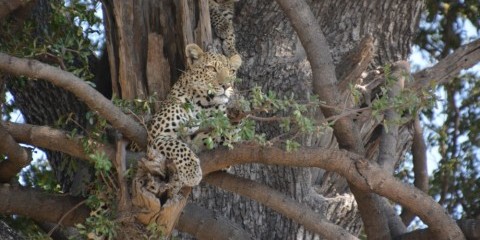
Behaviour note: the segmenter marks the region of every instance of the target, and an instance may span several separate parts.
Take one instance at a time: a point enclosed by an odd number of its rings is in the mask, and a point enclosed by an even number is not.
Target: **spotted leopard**
[[[186,48],[186,55],[189,63],[187,69],[173,86],[162,109],[153,116],[149,123],[148,132],[147,159],[154,162],[172,161],[176,171],[176,178],[170,181],[174,186],[172,192],[177,192],[181,187],[198,185],[202,178],[202,173],[199,159],[186,142],[182,140],[181,135],[193,136],[198,129],[198,125],[191,125],[192,120],[198,119],[200,114],[206,114],[207,116],[215,111],[226,111],[226,105],[233,93],[233,79],[242,62],[241,58],[237,53],[229,58],[221,54],[209,52],[204,52],[197,44],[188,44]],[[166,170],[160,170],[160,174],[164,175]]]
[[[234,3],[240,0],[209,0],[209,7],[211,24],[213,29],[215,33],[222,41],[222,46],[224,53],[228,56],[232,56],[238,53],[235,46],[235,34],[233,24],[234,7]]]

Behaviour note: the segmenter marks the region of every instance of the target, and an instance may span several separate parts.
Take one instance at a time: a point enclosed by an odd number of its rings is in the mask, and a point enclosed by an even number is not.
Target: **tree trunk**
[[[242,80],[240,90],[246,90],[255,85],[262,86],[263,91],[273,90],[278,94],[288,95],[293,92],[298,100],[307,100],[312,92],[310,83],[311,79],[311,70],[303,48],[295,32],[275,1],[244,0],[237,3],[234,20],[236,33],[237,47],[244,61],[239,76]],[[344,56],[357,46],[363,38],[370,34],[373,38],[376,50],[372,68],[407,58],[410,51],[410,45],[416,32],[420,15],[423,5],[423,1],[412,1],[406,2],[398,0],[376,1],[332,1],[314,1],[309,4],[318,19],[327,38],[335,63],[339,64]],[[312,207],[312,210],[323,212],[326,217],[354,234],[359,235],[362,226],[356,203],[343,178],[320,169],[306,169],[259,165],[235,166],[234,174],[264,183]],[[193,198],[202,205],[219,213],[241,224],[258,239],[310,239],[314,237],[297,224],[254,201],[202,184],[201,187],[193,189]],[[376,159],[378,155],[377,122],[372,121],[364,122],[358,121],[358,127],[362,134],[363,143],[368,150],[367,155],[369,159]],[[319,139],[305,136],[303,144],[325,148],[338,146],[330,131]],[[411,137],[407,126],[400,129],[400,138],[397,145],[396,159],[402,159],[411,142]],[[261,131],[275,132],[275,128],[270,126],[262,126]],[[342,69],[338,64],[337,69]]]

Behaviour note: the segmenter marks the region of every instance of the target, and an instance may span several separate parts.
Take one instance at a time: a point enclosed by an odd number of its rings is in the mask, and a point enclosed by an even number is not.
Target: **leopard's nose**
[[[227,89],[232,87],[232,84],[230,83],[224,83],[222,86],[224,90],[228,90]]]

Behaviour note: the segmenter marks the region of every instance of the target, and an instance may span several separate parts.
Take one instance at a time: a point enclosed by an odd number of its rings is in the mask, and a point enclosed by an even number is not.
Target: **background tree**
[[[231,152],[220,149],[201,154],[202,168],[206,174],[228,165],[257,162],[234,167],[234,176],[225,173],[207,174],[202,185],[194,189],[191,197],[197,205],[187,205],[179,221],[178,229],[200,238],[219,238],[230,235],[244,239],[245,234],[261,239],[311,239],[316,234],[326,238],[347,238],[349,233],[358,236],[363,228],[369,239],[408,236],[406,228],[388,201],[375,192],[411,210],[401,213],[406,224],[416,214],[430,227],[428,233],[440,238],[457,238],[459,231],[454,223],[432,200],[392,178],[395,166],[403,162],[405,153],[412,148],[416,186],[425,191],[425,161],[420,128],[415,119],[419,110],[429,107],[420,103],[431,96],[424,92],[441,83],[454,85],[448,106],[455,110],[455,92],[462,91],[462,83],[469,81],[468,116],[461,125],[461,111],[449,118],[452,134],[445,134],[438,141],[444,158],[432,186],[440,201],[458,219],[458,204],[469,211],[478,205],[478,195],[466,196],[464,191],[455,199],[449,193],[478,183],[478,149],[478,131],[470,131],[469,140],[458,146],[462,131],[472,127],[478,115],[478,96],[475,78],[454,80],[450,77],[479,61],[478,39],[457,51],[461,37],[452,27],[457,20],[467,15],[478,27],[478,4],[467,2],[449,5],[441,2],[426,2],[432,16],[445,15],[446,22],[441,23],[445,32],[441,51],[433,49],[440,62],[431,69],[414,75],[415,82],[406,82],[405,92],[398,89],[394,81],[408,78],[409,66],[403,62],[411,52],[411,44],[416,35],[424,5],[423,1],[311,1],[261,1],[247,0],[236,3],[234,23],[238,49],[243,59],[238,88],[248,98],[278,103],[278,98],[294,94],[296,108],[314,105],[320,109],[310,107],[291,118],[293,130],[320,125],[323,134],[313,134],[284,132],[285,120],[292,112],[286,112],[281,117],[271,112],[250,113],[249,118],[258,120],[257,134],[274,147],[239,144]],[[116,105],[134,105],[134,99],[146,99],[155,94],[160,101],[184,68],[184,46],[188,43],[218,46],[218,40],[211,33],[207,1],[69,1],[37,1],[7,5],[11,12],[0,15],[7,19],[1,34],[2,51],[21,57],[30,57],[71,72],[84,80],[91,80],[108,99],[113,94]],[[119,140],[116,150],[111,146],[115,139],[107,139],[105,119],[127,138],[145,144],[145,130],[79,82],[73,76],[37,63],[28,63],[1,54],[0,69],[11,74],[3,76],[16,107],[21,110],[28,124],[47,125],[70,132],[68,137],[55,129],[2,123],[0,134],[7,140],[0,151],[6,155],[0,166],[2,181],[7,182],[31,158],[16,142],[22,142],[46,149],[48,160],[63,191],[74,195],[91,194],[116,185],[97,186],[89,184],[91,179],[113,176],[101,171],[105,160],[119,161],[121,155]],[[55,212],[36,212],[22,204],[21,197],[39,196],[29,190],[5,187],[1,189],[4,200],[15,199],[18,204],[4,204],[1,212],[30,216],[43,228],[43,222],[59,222],[66,212],[72,209],[61,221],[65,226],[84,221],[88,209],[73,198],[52,198],[61,208]],[[106,40],[100,60],[93,53],[97,48],[87,37],[100,23],[93,13],[102,5]],[[88,228],[79,230],[88,233],[95,229],[98,235],[115,233],[101,230],[115,223],[99,217],[85,223]],[[30,171],[31,184],[52,191],[60,191],[41,179],[48,171]],[[260,85],[263,92],[274,91],[278,97],[263,95],[250,89]],[[207,220],[218,228],[192,228]],[[421,46],[435,45],[431,37],[420,38]],[[111,211],[100,216],[121,219],[122,214]],[[303,145],[297,151],[288,153],[281,149],[298,148],[297,142]],[[39,197],[37,203],[48,209],[49,203]],[[89,199],[91,208],[98,210],[94,200]],[[319,103],[310,103],[314,95],[318,95]],[[99,148],[105,151],[106,157],[95,153]],[[92,146],[87,139],[103,143]],[[472,237],[472,229],[461,228]],[[151,109],[158,107],[161,102],[153,102]],[[82,158],[91,160],[96,170]],[[476,217],[470,212],[461,217]],[[48,81],[31,81],[32,77]],[[222,217],[215,221],[212,214]],[[312,126],[309,121],[321,123]]]

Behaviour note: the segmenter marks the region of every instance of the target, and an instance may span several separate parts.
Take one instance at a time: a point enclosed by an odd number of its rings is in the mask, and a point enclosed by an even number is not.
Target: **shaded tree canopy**
[[[96,0],[0,0],[0,98],[2,118],[0,122],[0,225],[0,239],[130,239],[175,237],[188,239],[480,239],[480,124],[479,64],[480,58],[480,4],[476,1],[447,2],[436,0],[406,2],[399,0],[325,1],[285,0],[161,0],[126,1]],[[233,28],[236,48],[243,62],[234,82],[236,95],[230,102],[228,115],[200,118],[200,130],[224,140],[225,145],[198,153],[204,178],[199,186],[182,188],[179,199],[165,194],[146,198],[137,187],[145,152],[133,151],[132,144],[143,149],[147,144],[146,126],[151,115],[168,103],[165,99],[172,85],[190,66],[184,49],[187,44],[196,43],[205,50],[228,54],[225,44],[227,38],[212,28],[212,3],[230,8],[233,19],[227,18],[226,28]],[[421,64],[411,55],[413,51],[430,65]],[[427,163],[436,162],[435,170],[428,172]],[[212,139],[207,139],[205,144],[210,147]]]

